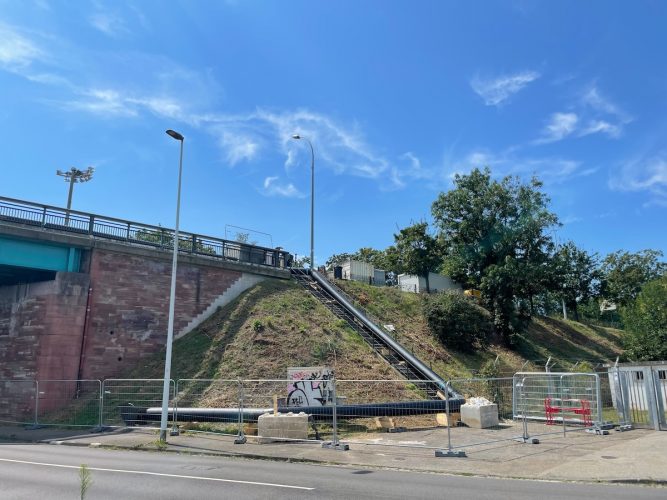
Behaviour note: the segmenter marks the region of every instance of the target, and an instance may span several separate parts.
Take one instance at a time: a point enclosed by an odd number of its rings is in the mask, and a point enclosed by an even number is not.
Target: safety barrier
[[[211,433],[232,437],[238,444],[250,439],[260,442],[275,441],[296,441],[343,449],[348,446],[375,446],[420,448],[440,456],[461,456],[462,450],[508,441],[531,442],[533,438],[600,427],[603,409],[600,394],[599,375],[587,373],[518,373],[512,378],[453,379],[447,382],[442,399],[432,399],[424,390],[420,380],[340,380],[332,378],[253,380],[183,379],[170,381],[169,422],[172,429]],[[130,426],[159,427],[162,410],[163,379],[108,379],[103,381],[81,380],[0,381],[0,395],[6,403],[0,413],[1,423],[38,426],[107,428]],[[465,397],[452,398],[449,394],[460,394]]]

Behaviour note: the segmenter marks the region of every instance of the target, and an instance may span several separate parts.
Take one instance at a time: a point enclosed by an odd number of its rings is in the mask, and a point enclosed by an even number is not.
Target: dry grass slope
[[[334,368],[338,379],[369,379],[384,380],[400,378],[345,322],[337,318],[315,299],[294,283],[275,280],[267,280],[246,292],[230,304],[219,310],[193,332],[175,342],[172,369],[172,378],[269,379],[286,379],[287,367],[328,365]],[[487,361],[498,359],[498,372],[508,375],[520,369],[528,359],[538,363],[527,363],[526,369],[542,369],[539,363],[551,356],[557,361],[561,370],[570,369],[577,361],[586,360],[592,364],[603,359],[612,359],[620,353],[620,331],[550,318],[537,318],[521,338],[515,351],[494,344],[485,351],[469,355],[447,349],[430,332],[421,314],[422,297],[390,288],[379,288],[353,282],[341,282],[340,286],[361,305],[384,324],[394,324],[397,340],[445,379],[473,377]],[[140,378],[161,378],[164,358],[162,353],[127,375]]]

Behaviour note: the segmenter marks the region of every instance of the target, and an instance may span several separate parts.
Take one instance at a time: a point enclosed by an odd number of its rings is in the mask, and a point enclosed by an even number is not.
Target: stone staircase
[[[264,276],[246,273],[243,273],[241,277],[235,282],[222,294],[217,297],[204,311],[194,318],[174,336],[174,339],[181,338],[198,326],[215,312],[219,307],[223,307],[238,297],[242,293],[257,284],[266,279]]]

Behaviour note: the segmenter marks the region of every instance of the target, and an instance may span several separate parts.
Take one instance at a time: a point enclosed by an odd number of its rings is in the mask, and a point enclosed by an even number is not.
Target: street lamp
[[[315,159],[313,146],[309,139],[298,134],[295,134],[291,137],[296,140],[303,140],[307,141],[310,147],[311,153],[311,207],[310,250],[310,265],[311,273],[315,269],[314,252],[314,171]]]
[[[168,408],[170,388],[170,377],[174,322],[175,304],[176,282],[177,264],[179,237],[179,220],[181,189],[183,147],[184,137],[179,133],[171,129],[166,131],[167,134],[180,142],[180,153],[177,196],[176,212],[171,277],[168,324],[163,390],[160,432],[160,442],[166,442],[168,414]]]
[[[68,171],[57,170],[57,175],[63,177],[65,181],[69,183],[69,187],[65,225],[69,225],[69,214],[71,207],[74,183],[82,183],[90,181],[92,179],[94,171],[94,167],[90,166],[85,170],[81,170],[73,167]]]

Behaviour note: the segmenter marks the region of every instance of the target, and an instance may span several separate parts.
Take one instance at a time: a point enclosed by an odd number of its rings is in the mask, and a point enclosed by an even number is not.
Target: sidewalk
[[[562,435],[541,436],[539,445],[508,441],[465,448],[467,458],[435,458],[434,449],[446,445],[446,430],[438,429],[391,434],[387,433],[378,434],[352,442],[349,451],[324,450],[318,443],[280,443],[256,444],[251,437],[246,444],[234,444],[234,437],[199,433],[185,433],[179,436],[170,436],[166,447],[159,446],[157,430],[142,428],[131,428],[102,433],[86,433],[45,428],[28,431],[20,427],[0,427],[0,444],[14,442],[39,442],[61,445],[111,447],[141,450],[161,450],[173,452],[312,462],[362,467],[387,468],[427,472],[548,480],[622,482],[643,482],[667,485],[667,432],[635,429],[624,433],[611,431],[607,437],[579,432]]]

